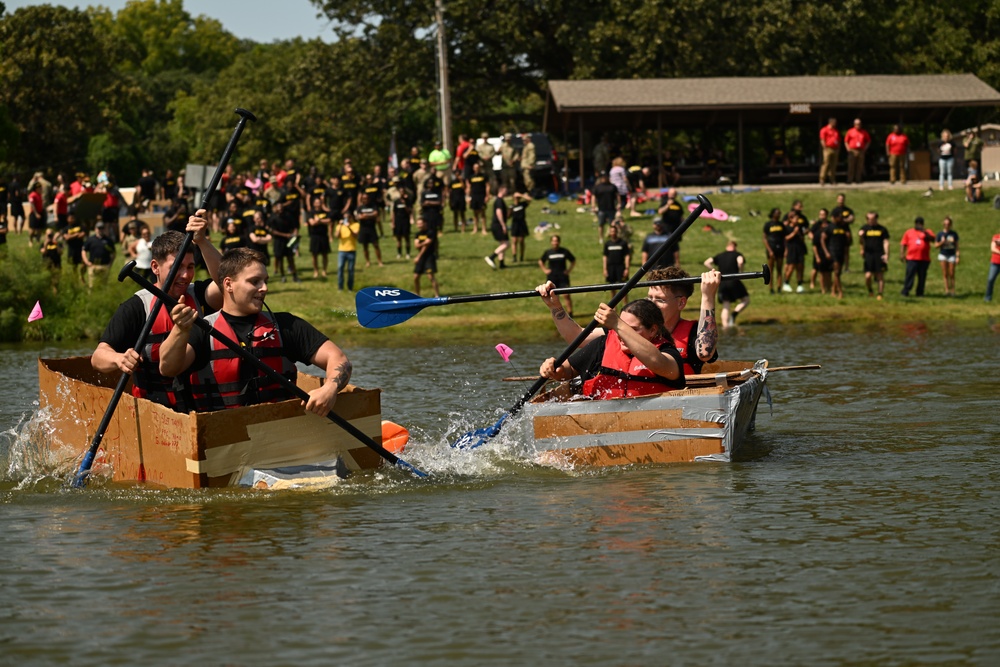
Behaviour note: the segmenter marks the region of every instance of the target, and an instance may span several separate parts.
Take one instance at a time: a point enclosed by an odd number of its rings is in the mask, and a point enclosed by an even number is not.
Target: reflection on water
[[[383,387],[384,415],[410,427],[414,443],[406,458],[437,474],[425,483],[390,470],[364,473],[324,492],[167,491],[101,482],[72,493],[51,476],[26,480],[21,467],[0,479],[0,520],[5,566],[0,572],[0,642],[10,663],[177,664],[177,656],[210,664],[733,664],[995,664],[1000,657],[1000,579],[995,566],[1000,537],[997,386],[992,369],[1000,333],[986,322],[813,327],[747,327],[721,340],[726,358],[768,358],[773,366],[820,363],[823,370],[772,373],[773,413],[761,406],[749,460],[729,465],[699,464],[607,470],[559,470],[535,466],[526,422],[511,423],[497,440],[471,454],[447,447],[460,433],[495,422],[526,388],[500,380],[512,373],[492,349],[499,341],[512,345],[519,371],[529,373],[562,346],[523,346],[497,339],[464,348],[350,350],[358,385]],[[16,426],[35,411],[35,349],[1,348],[0,363],[13,388],[2,409],[0,453],[8,470]]]

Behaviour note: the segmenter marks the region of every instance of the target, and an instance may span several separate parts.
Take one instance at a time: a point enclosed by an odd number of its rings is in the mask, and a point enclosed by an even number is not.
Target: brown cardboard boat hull
[[[351,470],[374,468],[381,464],[381,458],[329,420],[305,413],[298,399],[216,412],[182,414],[125,392],[104,436],[97,462],[112,469],[114,481],[139,481],[172,488],[222,487],[235,485],[248,470],[312,464],[340,459]],[[45,411],[48,428],[45,446],[53,450],[82,453],[88,448],[114,391],[117,376],[100,374],[91,368],[89,356],[58,359],[38,359],[40,409]],[[368,390],[350,386],[339,394],[335,411],[376,441],[381,442],[380,389]],[[319,378],[299,373],[299,385],[308,391],[320,385]]]
[[[749,432],[753,430],[757,404],[765,386],[767,372],[765,360],[756,364],[745,362],[730,362],[724,371],[751,369],[741,378],[728,377],[726,372],[720,373],[718,383],[645,397],[604,400],[572,400],[566,384],[537,397],[527,406],[533,422],[535,449],[542,462],[604,467],[609,466],[689,462],[700,460],[728,461],[737,454]]]

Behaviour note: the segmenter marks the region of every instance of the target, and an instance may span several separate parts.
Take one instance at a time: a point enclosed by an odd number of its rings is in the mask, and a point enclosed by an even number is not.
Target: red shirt
[[[901,240],[900,245],[905,248],[906,259],[914,261],[930,261],[930,246],[934,241],[935,237],[932,231],[928,230],[919,230],[912,228],[906,231]]]
[[[455,153],[456,157],[456,168],[460,170],[464,169],[465,159],[464,155],[467,149],[471,146],[471,142],[465,141],[458,145]]]
[[[826,125],[820,131],[820,139],[823,146],[829,148],[838,148],[840,144],[840,133],[836,128]]]
[[[844,138],[847,149],[852,150],[865,150],[871,144],[871,138],[869,133],[865,130],[852,127],[845,134]]]
[[[886,146],[887,150],[890,155],[904,155],[908,152],[909,144],[908,137],[902,133],[891,133],[886,140]]]
[[[68,198],[65,192],[58,192],[55,196],[54,200],[55,206],[55,211],[57,215],[64,215],[68,213]]]
[[[992,251],[992,245],[991,248],[991,263],[1000,265],[1000,254],[995,251]],[[1000,247],[1000,234],[996,234],[992,239],[992,243],[998,247]]]
[[[41,194],[36,189],[30,193],[28,198],[32,208],[32,210],[36,216],[42,216],[44,212],[44,206]]]

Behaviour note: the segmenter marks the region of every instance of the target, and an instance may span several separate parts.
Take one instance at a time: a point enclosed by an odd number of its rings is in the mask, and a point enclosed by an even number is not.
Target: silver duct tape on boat
[[[730,462],[734,453],[743,443],[748,433],[754,429],[757,405],[762,392],[766,390],[767,363],[759,361],[754,366],[755,377],[727,391],[722,395],[728,399],[731,418],[726,421],[723,441],[724,453],[695,457],[695,461],[707,461]],[[768,391],[768,403],[770,406],[770,395]]]

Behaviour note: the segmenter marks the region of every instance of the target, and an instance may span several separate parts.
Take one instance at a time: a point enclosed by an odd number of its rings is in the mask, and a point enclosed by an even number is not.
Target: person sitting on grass
[[[965,181],[965,197],[967,202],[976,203],[983,200],[983,183],[979,168],[979,163],[975,160],[970,160],[968,168],[968,175]]]
[[[593,319],[607,332],[575,352],[559,368],[555,367],[555,358],[546,359],[540,366],[539,374],[549,379],[566,380],[579,376],[583,381],[583,395],[598,399],[606,399],[649,395],[685,388],[685,375],[680,355],[664,326],[662,313],[650,300],[640,299],[627,304],[620,315],[605,304],[600,305]]]
[[[435,297],[440,297],[438,283],[435,276],[437,269],[436,257],[437,253],[437,235],[430,232],[427,222],[424,217],[420,217],[417,222],[417,233],[414,239],[414,245],[418,253],[414,261],[414,292],[419,296],[421,275],[425,273],[428,275]]]

